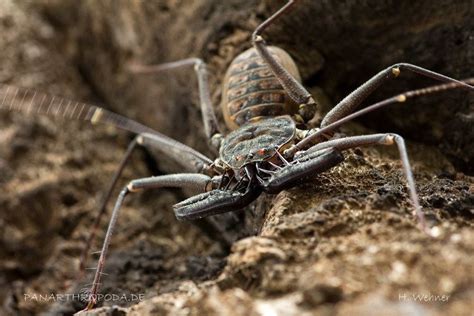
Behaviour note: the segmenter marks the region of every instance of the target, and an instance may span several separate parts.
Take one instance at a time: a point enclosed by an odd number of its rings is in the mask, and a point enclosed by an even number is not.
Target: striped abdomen
[[[263,60],[258,54],[255,48],[251,48],[237,56],[232,62],[228,69],[223,83],[222,108],[227,126],[233,130],[255,118],[260,117],[273,117],[287,114],[291,115],[297,112],[298,106],[289,97],[277,79]],[[301,81],[297,67],[291,57],[284,50],[270,45],[269,49],[271,53],[297,80]]]

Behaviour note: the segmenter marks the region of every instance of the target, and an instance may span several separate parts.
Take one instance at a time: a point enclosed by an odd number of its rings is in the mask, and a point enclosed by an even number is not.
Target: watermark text
[[[109,302],[111,301],[116,302],[120,301],[133,302],[137,302],[141,301],[145,298],[145,294],[97,294],[92,297],[91,295],[82,293],[80,294],[66,293],[62,294],[58,293],[47,293],[37,294],[39,293],[30,294],[24,293],[24,301],[52,302],[80,301],[88,301],[92,298],[97,302]]]
[[[403,292],[399,292],[398,297],[399,301],[403,301],[424,302],[448,302],[450,297],[450,295],[437,294],[429,293],[417,293]]]

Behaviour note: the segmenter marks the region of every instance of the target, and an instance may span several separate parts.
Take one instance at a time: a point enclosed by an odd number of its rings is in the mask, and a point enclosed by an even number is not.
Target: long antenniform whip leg
[[[285,151],[285,156],[292,156],[298,151],[303,150],[315,144],[319,141],[327,134],[331,134],[344,124],[356,118],[386,106],[396,104],[403,103],[410,99],[421,96],[440,92],[456,88],[465,87],[466,83],[474,92],[474,86],[469,86],[474,83],[474,78],[469,78],[467,79],[460,80],[460,83],[454,82],[432,86],[425,88],[408,91],[386,99],[352,113],[317,130],[310,135],[302,139],[302,140]]]

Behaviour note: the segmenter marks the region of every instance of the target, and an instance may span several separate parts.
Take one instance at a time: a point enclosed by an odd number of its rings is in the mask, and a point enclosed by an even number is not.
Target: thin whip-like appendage
[[[138,134],[150,134],[166,143],[169,147],[178,149],[192,156],[202,163],[207,164],[212,163],[212,160],[193,149],[163,134],[162,134],[151,128],[131,119],[92,104],[82,103],[77,103],[68,99],[39,92],[33,89],[23,88],[0,84],[0,99],[2,102],[0,105],[0,110],[23,112],[24,114],[45,115],[60,119],[75,120],[83,120],[95,124],[101,123],[111,125],[117,128],[132,132]]]
[[[474,78],[467,78],[469,79],[459,80],[464,83],[462,84],[455,82],[437,85],[405,92],[393,97],[384,100],[362,109],[344,117],[318,130],[314,133],[302,140],[291,148],[285,153],[287,156],[292,155],[298,151],[303,150],[308,147],[314,145],[315,142],[325,134],[331,133],[344,124],[356,118],[388,105],[392,104],[405,102],[407,99],[457,88],[465,88],[465,84],[474,85]]]
[[[0,110],[23,112],[27,114],[40,115],[46,115],[60,119],[77,120],[83,120],[88,121],[94,124],[99,123],[109,124],[121,129],[127,130],[138,134],[143,133],[158,133],[153,129],[128,118],[91,104],[81,103],[77,103],[68,99],[39,92],[33,89],[23,88],[0,84],[0,99],[2,102],[0,105]]]
[[[260,35],[264,30],[283,14],[288,10],[295,5],[297,1],[295,0],[290,0],[282,7],[269,18],[262,23],[255,29],[254,34]]]

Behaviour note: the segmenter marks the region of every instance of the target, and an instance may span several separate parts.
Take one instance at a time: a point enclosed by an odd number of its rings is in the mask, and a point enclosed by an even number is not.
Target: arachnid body
[[[172,206],[177,218],[182,220],[195,219],[240,209],[254,201],[262,192],[275,193],[295,185],[342,162],[344,150],[361,146],[396,144],[399,150],[411,198],[422,229],[427,230],[418,200],[404,141],[400,136],[393,134],[379,134],[334,138],[334,132],[344,123],[366,113],[387,105],[405,101],[409,98],[457,87],[474,90],[473,86],[414,65],[402,63],[391,66],[380,72],[346,97],[325,116],[320,127],[306,130],[298,128],[311,119],[318,107],[311,95],[302,85],[298,70],[294,62],[286,52],[274,46],[267,46],[262,36],[263,31],[280,16],[288,11],[298,1],[291,1],[256,29],[252,38],[254,47],[237,56],[230,65],[223,81],[223,92],[221,104],[227,128],[232,131],[226,135],[220,131],[210,96],[206,66],[202,60],[194,58],[156,66],[135,66],[134,71],[139,73],[156,72],[189,65],[194,65],[198,77],[201,107],[205,131],[210,143],[219,153],[219,158],[211,159],[189,147],[136,122],[100,108],[68,101],[26,90],[2,86],[2,107],[7,104],[11,110],[19,109],[31,112],[33,104],[38,104],[35,112],[91,121],[95,123],[108,123],[139,134],[129,147],[119,169],[115,175],[99,213],[98,223],[116,183],[134,148],[138,145],[156,147],[170,158],[193,169],[194,173],[168,175],[132,180],[121,192],[115,205],[104,242],[91,291],[89,307],[94,306],[111,236],[125,197],[131,192],[168,187],[191,188],[203,192]],[[407,92],[385,100],[356,112],[356,108],[380,85],[406,70],[445,82],[441,85]]]

